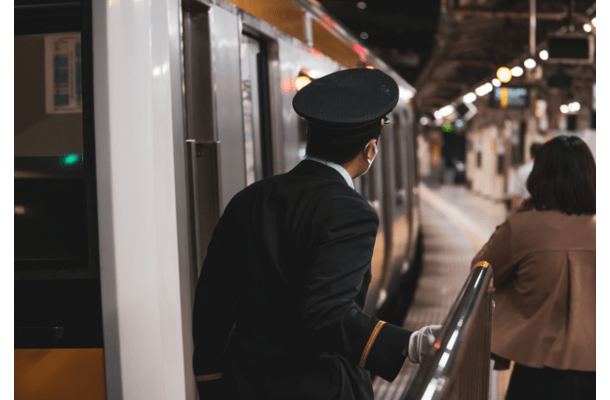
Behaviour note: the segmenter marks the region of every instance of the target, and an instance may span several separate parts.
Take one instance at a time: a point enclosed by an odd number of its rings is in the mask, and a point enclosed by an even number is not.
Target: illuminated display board
[[[495,87],[490,98],[490,106],[496,108],[527,108],[529,105],[529,87],[508,87],[504,86],[502,87]]]

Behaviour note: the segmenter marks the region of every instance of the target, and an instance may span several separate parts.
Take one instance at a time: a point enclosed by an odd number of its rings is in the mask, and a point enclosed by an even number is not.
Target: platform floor
[[[416,330],[426,325],[442,323],[446,317],[469,273],[470,262],[495,229],[506,217],[506,205],[479,196],[467,190],[462,186],[442,186],[433,189],[422,184],[420,187],[423,237],[424,243],[422,270],[412,303],[403,322],[403,327],[410,330]],[[403,391],[413,378],[419,366],[407,361],[396,379],[390,383],[378,377],[373,382],[375,400],[397,400],[402,398]],[[498,399],[498,376],[494,373],[490,383],[492,395],[489,400]]]

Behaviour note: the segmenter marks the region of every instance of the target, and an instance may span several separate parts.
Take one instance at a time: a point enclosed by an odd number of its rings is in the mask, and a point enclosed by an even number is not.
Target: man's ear
[[[369,143],[366,149],[365,156],[368,160],[372,160],[375,156],[378,150],[378,139],[374,139],[369,142]]]

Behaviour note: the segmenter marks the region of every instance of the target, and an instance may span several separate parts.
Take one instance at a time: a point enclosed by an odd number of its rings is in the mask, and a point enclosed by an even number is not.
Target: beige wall
[[[519,131],[521,120],[505,120],[500,123],[490,122],[486,125],[479,126],[476,130],[468,132],[467,139],[470,143],[467,148],[466,161],[466,177],[472,184],[471,188],[474,192],[492,199],[501,200],[506,197],[506,189],[510,180],[520,165],[512,165],[512,143],[513,131]],[[529,147],[533,143],[541,140],[537,132],[536,117],[525,117],[527,124],[525,139],[525,147],[524,162],[528,162],[531,158],[529,152]],[[499,154],[504,154],[505,162],[505,170],[504,174],[498,174],[498,158]],[[477,167],[477,150],[481,149],[482,159],[481,167]]]

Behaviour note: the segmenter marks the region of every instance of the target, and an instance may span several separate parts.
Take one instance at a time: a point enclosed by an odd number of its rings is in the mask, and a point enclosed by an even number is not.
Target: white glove
[[[430,325],[420,329],[412,334],[409,341],[408,352],[408,357],[411,362],[417,364],[422,364],[431,352],[434,344],[442,329],[442,325]]]

